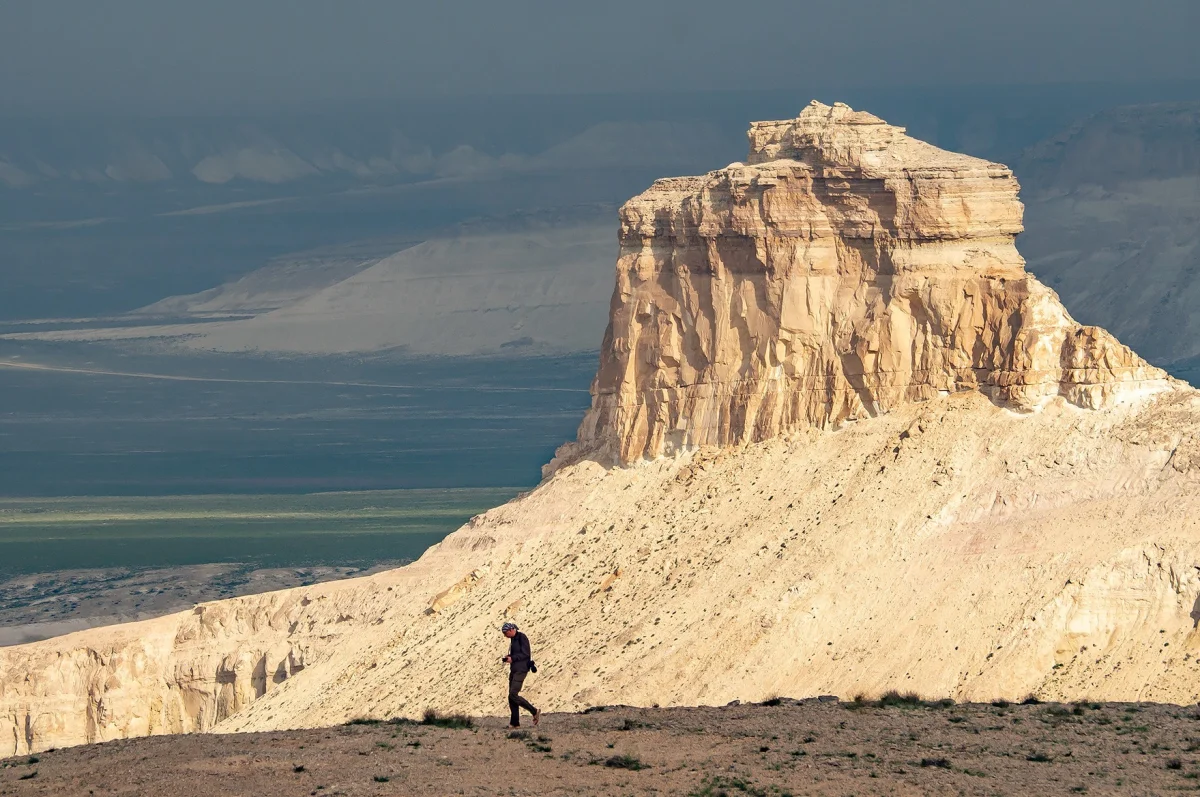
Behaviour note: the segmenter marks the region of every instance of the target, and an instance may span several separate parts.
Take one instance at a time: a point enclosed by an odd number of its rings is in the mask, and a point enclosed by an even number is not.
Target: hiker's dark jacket
[[[524,633],[517,631],[510,641],[511,672],[520,672],[524,673],[530,671],[531,657],[531,650],[529,641],[527,637]]]

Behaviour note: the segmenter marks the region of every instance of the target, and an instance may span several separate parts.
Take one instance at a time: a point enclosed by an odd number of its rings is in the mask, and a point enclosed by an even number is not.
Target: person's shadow
[[[1194,620],[1193,629],[1200,627],[1200,596],[1198,596],[1189,615]]]

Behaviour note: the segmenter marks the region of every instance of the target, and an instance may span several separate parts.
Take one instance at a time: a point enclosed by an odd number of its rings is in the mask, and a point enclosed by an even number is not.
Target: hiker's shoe
[[[535,727],[539,725],[540,718],[541,712],[539,708],[534,714],[532,721],[532,723]]]

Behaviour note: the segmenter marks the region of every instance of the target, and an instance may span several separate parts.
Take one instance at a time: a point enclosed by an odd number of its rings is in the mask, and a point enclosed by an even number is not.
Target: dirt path
[[[485,718],[466,729],[374,721],[326,729],[254,734],[157,737],[67,749],[0,761],[0,794],[7,795],[274,795],[501,794],[673,794],[715,795],[1013,794],[1159,794],[1200,788],[1200,717],[1197,708],[1141,704],[890,706],[785,701],[780,705],[656,710],[611,707],[582,714],[546,716],[541,726],[511,733],[498,718]]]

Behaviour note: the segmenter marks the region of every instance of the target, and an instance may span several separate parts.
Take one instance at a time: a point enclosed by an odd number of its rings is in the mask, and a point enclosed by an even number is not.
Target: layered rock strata
[[[698,446],[755,443],[804,426],[833,427],[946,393],[978,389],[1005,406],[1027,410],[1058,394],[1080,407],[1100,408],[1120,389],[1163,379],[1163,375],[1099,328],[1076,325],[1051,291],[1026,272],[1013,241],[1023,226],[1017,183],[1008,167],[929,146],[868,113],[813,102],[794,120],[752,124],[748,160],[702,176],[660,180],[621,208],[618,277],[590,410],[580,429],[578,442],[560,451],[559,462],[587,455],[624,464]]]

